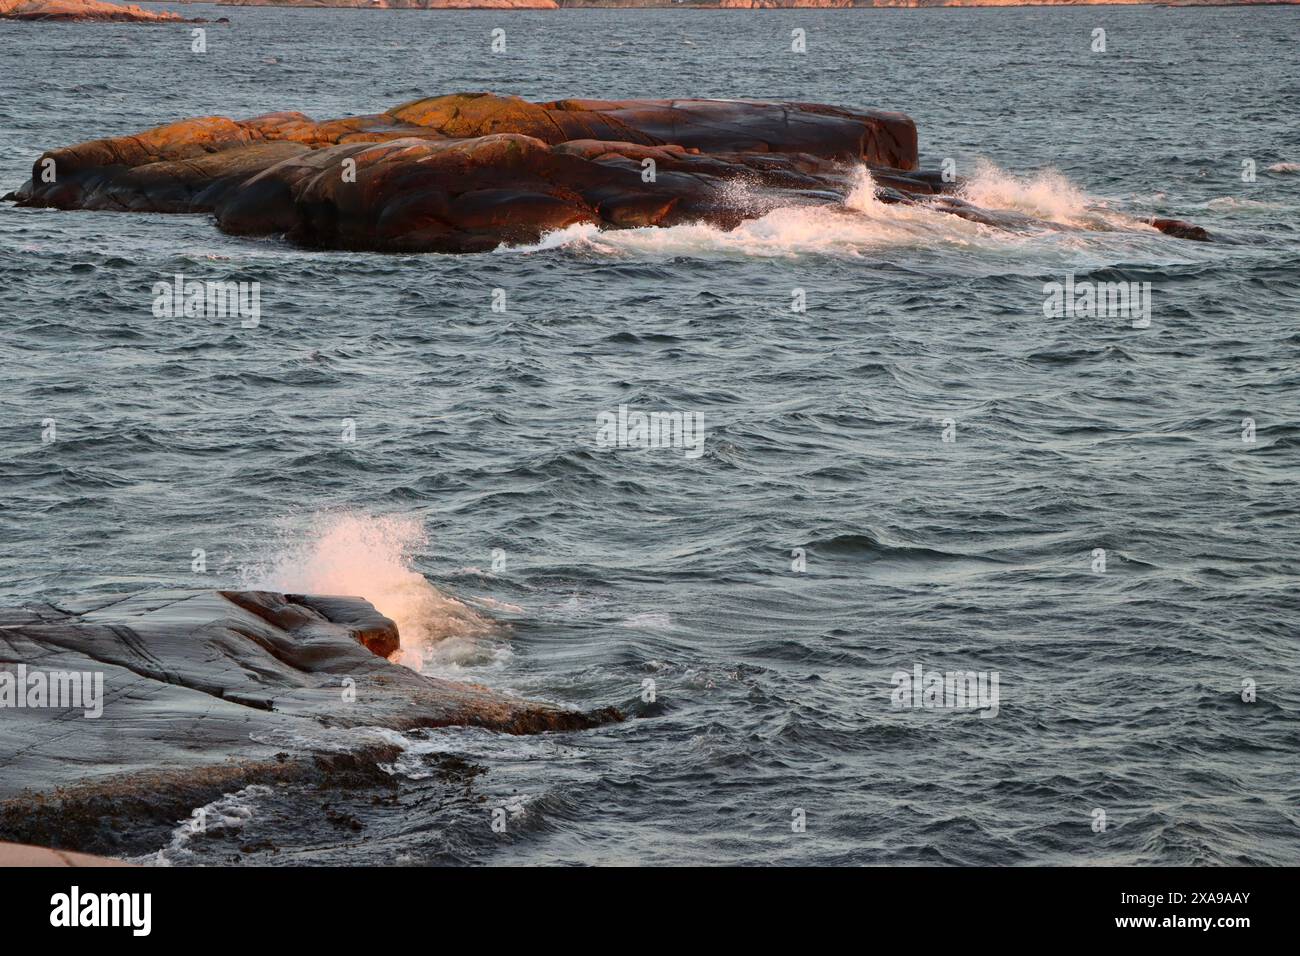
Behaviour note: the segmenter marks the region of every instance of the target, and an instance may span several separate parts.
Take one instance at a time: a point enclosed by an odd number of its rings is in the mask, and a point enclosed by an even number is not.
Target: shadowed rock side
[[[170,213],[213,213],[221,230],[246,237],[281,234],[306,247],[395,252],[471,252],[536,241],[545,234],[580,222],[616,229],[703,222],[728,229],[779,206],[841,204],[858,183],[857,170],[868,166],[884,202],[922,203],[990,225],[1014,229],[1025,222],[972,206],[954,194],[961,186],[917,169],[917,134],[913,121],[901,113],[852,110],[817,104],[727,100],[566,100],[535,104],[515,97],[480,92],[420,99],[379,114],[316,123],[301,113],[273,113],[241,121],[215,116],[185,120],[129,136],[99,140],[45,153],[34,165],[32,179],[9,197],[26,206]]]
[[[52,672],[103,674],[102,717],[87,720],[80,708],[0,706],[0,838],[48,843],[50,834],[28,832],[14,823],[56,793],[125,797],[142,790],[207,786],[214,793],[260,779],[290,779],[300,770],[285,760],[286,741],[306,741],[299,752],[310,753],[312,741],[328,735],[336,759],[343,759],[348,727],[407,728],[470,725],[516,734],[581,729],[622,718],[614,708],[585,714],[506,696],[481,687],[429,678],[384,659],[399,647],[396,626],[362,599],[241,591],[158,590],[58,607],[0,611],[0,672]]]

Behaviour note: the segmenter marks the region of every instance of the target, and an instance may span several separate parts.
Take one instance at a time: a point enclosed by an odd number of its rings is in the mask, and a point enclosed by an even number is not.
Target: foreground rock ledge
[[[349,727],[399,728],[471,725],[515,734],[582,729],[622,718],[613,708],[586,714],[515,698],[482,687],[429,678],[384,659],[399,646],[396,626],[361,598],[304,596],[255,591],[159,590],[65,606],[0,611],[0,671],[102,673],[103,705],[101,717],[87,720],[79,708],[0,707],[0,838],[59,844],[44,834],[23,831],[30,809],[54,796],[125,798],[143,790],[153,795],[171,788],[190,788],[194,799],[257,779],[293,777],[295,760],[312,761],[313,741],[328,740],[327,750],[344,760]],[[344,699],[350,685],[356,699]]]

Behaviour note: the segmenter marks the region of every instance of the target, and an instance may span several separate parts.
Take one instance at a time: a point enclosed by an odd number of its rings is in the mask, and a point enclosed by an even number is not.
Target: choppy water
[[[694,228],[610,235],[579,228],[529,249],[466,257],[338,255],[223,237],[207,219],[0,209],[0,597],[9,602],[152,584],[351,584],[417,632],[461,635],[415,653],[424,667],[574,706],[623,705],[636,718],[605,730],[541,739],[447,730],[408,740],[391,803],[358,799],[316,813],[322,798],[257,787],[222,799],[212,812],[253,862],[1296,863],[1300,858],[1297,452],[1300,447],[1300,105],[1299,10],[1112,8],[967,10],[442,12],[302,11],[191,6],[234,23],[208,27],[209,53],[190,54],[188,27],[0,24],[0,186],[16,188],[43,149],[195,115],[299,109],[319,118],[378,110],[421,95],[487,88],[531,97],[692,95],[785,98],[905,110],[917,119],[926,166],[951,156],[970,175],[983,201],[1089,230],[1000,233],[949,217],[863,205],[859,215],[779,211],[730,235]],[[262,283],[262,325],[153,318],[150,285],[174,275]],[[597,449],[595,416],[620,405],[703,414],[705,454]],[[998,672],[998,716],[891,708],[892,673],[923,668]],[[1043,282],[1076,278],[1152,282],[1151,328],[1118,319],[1043,318]],[[1133,217],[1164,213],[1189,219],[1232,241],[1203,246],[1124,227]],[[148,847],[177,862],[227,859],[230,844],[178,835]],[[448,613],[425,579],[509,624],[485,633]],[[443,793],[431,764],[448,753],[488,770]],[[489,809],[509,806],[506,835],[491,832]],[[808,54],[787,53],[793,28],[807,29]],[[507,29],[507,54],[489,53],[492,28]],[[191,574],[192,549],[207,550],[209,574]],[[1094,27],[1107,30],[1107,54],[1089,51]],[[42,420],[55,419],[58,441],[41,445]],[[793,288],[806,290],[807,313],[790,312]],[[490,311],[495,288],[507,290],[508,313]]]

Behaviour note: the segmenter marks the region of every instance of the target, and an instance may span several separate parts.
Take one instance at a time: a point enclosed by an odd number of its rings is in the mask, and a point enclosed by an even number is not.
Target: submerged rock
[[[929,202],[936,209],[1005,228],[1018,228],[1024,221],[975,207],[950,195],[961,188],[934,172],[918,171],[917,134],[913,121],[902,113],[848,109],[812,103],[724,100],[565,100],[537,103],[486,92],[423,98],[378,114],[318,122],[298,112],[280,112],[238,121],[218,116],[188,119],[128,136],[93,141],[47,152],[34,164],[32,179],[8,197],[27,207],[213,214],[222,231],[243,236],[283,235],[307,247],[394,252],[471,252],[536,241],[546,233],[583,222],[610,229],[698,222],[729,228],[781,206],[843,204],[861,182],[861,167],[869,168],[884,202]]]
[[[393,759],[399,751],[371,730],[468,725],[514,734],[582,729],[623,718],[612,708],[585,714],[498,693],[482,687],[427,677],[385,659],[400,645],[396,626],[363,599],[244,591],[160,590],[64,605],[0,611],[0,833],[0,839],[103,851],[89,836],[103,813],[179,816],[222,793],[255,782],[284,782],[315,775],[323,786],[384,775],[375,769],[378,759]],[[81,697],[69,691],[75,674]]]
[[[1161,232],[1179,238],[1197,241],[1210,241],[1212,236],[1203,228],[1182,220],[1162,218],[1153,218],[1146,221],[1152,226]]]

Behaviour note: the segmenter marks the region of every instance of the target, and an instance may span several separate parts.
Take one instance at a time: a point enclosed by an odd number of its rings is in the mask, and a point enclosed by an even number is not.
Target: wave
[[[1204,208],[1217,211],[1230,211],[1238,214],[1261,213],[1268,213],[1289,208],[1286,204],[1231,196],[1223,196],[1211,199],[1204,203]]]
[[[971,221],[926,204],[884,203],[877,198],[875,183],[866,167],[855,169],[843,204],[769,207],[739,183],[728,192],[729,204],[741,204],[757,215],[729,230],[702,222],[623,229],[604,229],[593,223],[576,224],[544,235],[536,244],[497,247],[496,253],[524,254],[563,250],[605,257],[697,257],[790,258],[808,255],[861,257],[905,247],[997,253],[1027,243],[1040,242],[1044,252],[1099,232],[1129,243],[1118,255],[1133,254],[1132,242],[1160,238],[1153,228],[1082,191],[1054,169],[1021,178],[983,161],[962,188],[959,199],[1008,217],[1007,229]]]
[[[251,785],[236,792],[224,794],[219,798],[193,811],[191,818],[178,824],[173,830],[168,846],[155,852],[128,860],[138,865],[157,866],[189,865],[195,860],[196,854],[191,848],[192,843],[214,834],[219,838],[230,838],[232,831],[239,831],[253,819],[258,801],[272,794],[272,788],[264,785]]]
[[[240,569],[241,585],[251,588],[294,593],[353,595],[363,597],[397,624],[402,646],[393,660],[418,670],[465,666],[490,662],[508,652],[502,648],[478,642],[495,632],[495,622],[437,589],[412,566],[414,554],[428,543],[422,523],[413,517],[378,516],[356,511],[317,513],[302,527],[285,527],[269,559]]]
[[[972,202],[987,209],[1014,211],[1052,222],[1070,225],[1083,221],[1094,201],[1057,170],[1047,169],[1030,176],[1020,177],[1007,172],[985,160],[978,160],[974,174],[964,183],[963,195]]]
[[[547,737],[513,736],[474,727],[446,727],[414,730],[404,734],[393,734],[402,751],[391,764],[379,764],[380,768],[389,774],[415,780],[426,778],[436,773],[436,764],[431,764],[430,758],[448,755],[468,760],[498,763],[502,761],[522,762],[579,760],[589,755],[586,750],[560,743]]]
[[[898,542],[888,542],[874,532],[862,532],[838,534],[828,538],[820,538],[805,542],[802,546],[812,553],[823,556],[873,560],[883,558],[904,561],[931,562],[936,561],[970,560],[964,555],[935,548]],[[976,558],[981,561],[992,561],[987,558]]]

